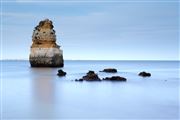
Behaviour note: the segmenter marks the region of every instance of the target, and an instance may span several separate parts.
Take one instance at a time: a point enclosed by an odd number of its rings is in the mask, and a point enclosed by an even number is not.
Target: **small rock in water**
[[[75,81],[84,81],[82,80],[89,81],[101,81],[101,80],[98,76],[94,71],[88,71],[90,72],[86,73],[87,74],[80,79],[76,79]]]
[[[65,76],[66,75],[66,71],[65,73],[64,71],[60,69],[59,71],[58,69],[58,74],[56,75],[61,76]]]
[[[79,81],[82,82],[84,80],[82,79],[75,79],[75,81]]]
[[[117,73],[117,69],[113,68],[107,68],[102,71],[99,72],[102,72],[113,73]]]
[[[100,79],[97,74],[93,71],[89,71],[86,75],[82,77],[83,80],[90,81],[100,81]]]
[[[152,74],[142,71],[144,72],[141,72],[137,75],[144,77],[150,77],[151,75]]]
[[[123,77],[117,76],[111,76],[113,77],[109,77],[103,78],[103,80],[116,81],[126,81],[127,79]]]

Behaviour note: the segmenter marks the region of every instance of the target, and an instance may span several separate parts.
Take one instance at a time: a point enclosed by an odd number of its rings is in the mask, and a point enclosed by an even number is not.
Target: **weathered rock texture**
[[[32,42],[31,50],[29,58],[30,63],[32,67],[63,67],[64,65],[63,56],[63,52],[60,48],[60,46],[56,44],[56,38],[55,31],[53,28],[53,23],[49,19],[45,19],[45,20],[39,22],[39,25],[35,27],[34,31],[33,32],[32,38],[33,44]]]

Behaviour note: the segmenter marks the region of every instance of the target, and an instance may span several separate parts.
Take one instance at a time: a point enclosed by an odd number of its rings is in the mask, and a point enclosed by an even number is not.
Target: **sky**
[[[34,28],[39,22],[41,20],[48,18],[53,21],[54,27],[56,31],[57,41],[63,51],[64,60],[179,60],[179,2],[178,0],[141,0],[127,1],[123,0],[115,1],[106,0],[94,1],[90,0],[86,1],[67,0],[66,1],[30,0],[2,0],[1,9],[1,55],[0,59],[29,59],[30,47],[32,43],[32,33]]]

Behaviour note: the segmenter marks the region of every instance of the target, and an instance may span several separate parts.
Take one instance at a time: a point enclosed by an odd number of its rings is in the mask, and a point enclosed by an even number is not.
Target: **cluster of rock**
[[[53,24],[51,20],[47,19],[44,20],[39,22],[39,23],[35,28],[33,32],[32,39],[33,44],[32,42],[31,50],[29,58],[30,63],[32,67],[63,67],[64,65],[63,55],[63,51],[61,50],[59,45],[56,44],[56,36]],[[101,80],[98,75],[98,74],[93,71],[89,71],[87,74],[80,79],[76,79],[75,81],[101,81]],[[127,79],[123,77],[119,76],[113,76],[111,77],[107,77],[102,79],[102,80],[119,81],[126,81]],[[117,69],[113,68],[107,68],[102,71],[99,72],[113,73],[117,73]],[[152,74],[142,71],[144,72],[141,72],[137,75],[144,77],[150,77],[151,75]],[[67,73],[60,69],[59,71],[58,69],[58,76],[65,76],[66,74]]]
[[[55,31],[53,28],[53,23],[49,19],[45,19],[45,20],[39,22],[39,23],[35,28],[33,32],[32,39],[33,44],[32,42],[31,50],[29,58],[30,63],[32,67],[63,67],[64,65],[63,56],[63,52],[60,48],[60,46],[56,44],[56,38]]]
[[[77,81],[100,81],[104,80],[111,81],[126,81],[127,79],[123,77],[119,76],[105,77],[107,78],[100,79],[98,75],[98,74],[93,71],[88,71],[90,72],[86,73],[86,75],[79,79],[74,80]],[[102,71],[99,72],[115,73],[117,72],[117,69],[111,68],[106,68],[108,69],[105,69]]]
[[[86,75],[79,79],[75,79],[75,81],[103,81],[101,80],[107,81],[119,81],[123,82],[127,81],[127,79],[123,77],[119,76],[106,77],[102,79],[100,79],[100,78],[96,72],[95,74],[95,72],[91,70],[87,72]],[[113,73],[116,73],[117,71],[117,69],[111,68],[106,68],[108,69],[105,69],[102,71],[99,72]],[[144,72],[141,72],[137,75],[144,77],[150,77],[151,75],[152,74],[142,71]],[[56,75],[60,76],[64,76],[66,75],[66,71],[65,73],[64,71],[60,69],[59,71],[58,69],[58,74]]]

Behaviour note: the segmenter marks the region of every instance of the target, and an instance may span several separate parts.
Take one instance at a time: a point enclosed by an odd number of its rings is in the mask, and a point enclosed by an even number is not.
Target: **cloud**
[[[22,18],[26,18],[29,17],[27,18],[32,17],[30,18],[34,17],[34,15],[30,13],[26,13],[20,12],[22,13],[9,12],[4,12],[0,13],[0,15],[3,17],[13,17]]]

